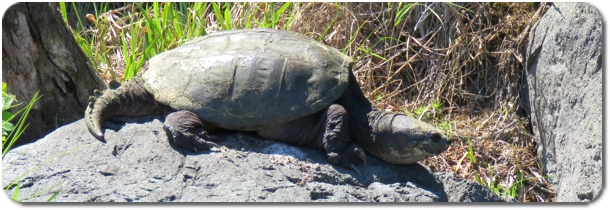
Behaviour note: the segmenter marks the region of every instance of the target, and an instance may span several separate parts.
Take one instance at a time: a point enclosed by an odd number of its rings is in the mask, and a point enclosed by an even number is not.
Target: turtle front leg
[[[333,104],[322,113],[325,115],[324,129],[320,133],[318,139],[327,153],[328,160],[333,164],[337,164],[355,171],[360,175],[361,174],[357,166],[361,164],[366,165],[366,155],[364,150],[359,145],[352,143],[349,133],[349,121],[347,112],[341,105]]]
[[[213,126],[204,124],[197,115],[189,111],[182,110],[171,113],[167,115],[163,127],[170,141],[172,141],[179,146],[195,152],[206,150],[208,150],[213,146],[220,148],[216,143],[209,141],[211,138],[208,133],[214,129]]]
[[[258,134],[266,138],[300,146],[309,146],[318,149],[325,149],[329,162],[356,171],[360,176],[360,172],[357,167],[359,164],[366,164],[366,158],[365,151],[358,145],[352,143],[349,132],[349,122],[346,110],[340,105],[334,104],[320,112],[300,118],[279,126],[274,126],[258,131]]]

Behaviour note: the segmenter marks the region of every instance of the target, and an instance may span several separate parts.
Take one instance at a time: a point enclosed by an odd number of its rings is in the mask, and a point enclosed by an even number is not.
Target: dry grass
[[[443,128],[451,135],[454,143],[445,153],[420,163],[428,166],[434,171],[456,172],[460,177],[482,183],[504,195],[514,194],[519,201],[530,202],[543,202],[554,201],[554,194],[543,174],[537,155],[537,146],[532,136],[525,105],[520,88],[525,84],[522,51],[527,39],[530,27],[544,12],[544,4],[536,3],[422,3],[414,6],[401,18],[397,18],[405,4],[391,3],[303,3],[293,6],[275,27],[300,32],[339,49],[358,60],[354,70],[364,94],[380,109],[405,113]],[[251,3],[246,5],[236,4],[230,11],[236,27],[244,26],[248,13],[260,18],[270,5],[266,3]],[[121,75],[121,53],[117,50],[110,66],[98,66],[104,72],[104,68],[111,69],[114,75]],[[110,20],[106,26],[111,30],[103,30],[109,38],[106,45],[113,45],[113,30],[125,29],[116,24],[118,19],[106,18]],[[217,17],[211,12],[206,17],[206,32],[220,31]],[[122,14],[123,19],[129,14]]]
[[[410,111],[423,107],[428,107],[439,100],[442,104],[441,113],[436,113],[424,120],[450,131],[454,143],[447,152],[434,158],[420,162],[435,171],[453,171],[461,177],[478,181],[503,194],[513,194],[508,191],[515,187],[517,200],[536,202],[553,201],[554,194],[544,177],[536,153],[536,142],[530,134],[529,121],[526,116],[520,88],[524,83],[522,51],[530,26],[543,12],[536,3],[468,3],[457,5],[442,3],[429,3],[424,6],[414,6],[407,19],[397,24],[387,20],[396,13],[397,7],[388,7],[382,3],[348,4],[350,11],[357,14],[358,24],[366,23],[359,34],[373,34],[366,39],[356,42],[358,47],[368,47],[374,53],[382,56],[385,60],[370,55],[352,54],[353,58],[362,56],[354,69],[363,90],[370,100],[377,103],[377,108],[406,113],[418,118],[423,114]],[[474,160],[470,160],[468,154],[473,154]],[[468,152],[470,144],[473,152]],[[388,36],[399,40],[394,41]]]

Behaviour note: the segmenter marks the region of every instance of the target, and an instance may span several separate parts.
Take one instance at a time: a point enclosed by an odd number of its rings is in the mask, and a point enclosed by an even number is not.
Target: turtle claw
[[[218,148],[220,150],[221,147],[219,145],[212,141],[208,141],[211,139],[217,139],[216,136],[212,136],[206,131],[204,131],[199,134],[200,137],[204,137],[204,138],[209,140],[207,141],[203,140],[205,139],[200,138],[198,142],[200,143],[202,142],[207,145],[208,149],[214,147]]]
[[[220,146],[218,144],[214,143],[215,142],[200,140],[203,141],[206,146],[203,146],[203,148],[208,148],[206,149],[211,151],[213,150],[209,150],[213,147],[215,147],[222,151]],[[195,151],[193,152],[197,153],[199,152],[199,150],[197,146],[193,146],[195,147],[192,147],[191,151]]]
[[[98,89],[95,89],[94,92],[95,97],[98,98],[102,96],[103,95],[103,91]]]
[[[358,155],[358,156],[363,163],[363,166],[366,166],[367,162],[366,159],[366,155],[364,151],[359,147],[355,149],[357,151],[355,151]]]
[[[93,96],[90,96],[88,100],[89,100],[88,107],[93,108],[96,100],[97,100],[97,98]]]
[[[215,147],[219,149],[222,148],[217,144],[216,143],[209,141],[204,142],[206,143],[209,148]]]
[[[355,171],[356,171],[356,172],[358,175],[359,178],[361,175],[360,170],[353,164],[349,164],[349,168]]]
[[[361,173],[357,166],[361,163],[364,165],[362,166],[366,165],[366,155],[363,149],[359,146],[355,144],[351,144],[343,153],[340,157],[340,165],[344,167],[345,168],[351,169],[357,172],[358,176],[361,176]]]

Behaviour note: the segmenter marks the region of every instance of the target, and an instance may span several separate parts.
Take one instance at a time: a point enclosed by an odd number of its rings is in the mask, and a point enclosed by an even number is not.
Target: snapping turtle
[[[178,145],[195,151],[207,149],[217,144],[210,141],[209,133],[218,128],[245,131],[254,131],[263,137],[297,145],[324,149],[330,162],[358,171],[356,165],[366,162],[365,151],[388,162],[402,164],[410,164],[445,151],[451,143],[438,129],[424,122],[399,114],[375,110],[362,93],[351,70],[354,62],[336,49],[319,43],[308,37],[291,31],[262,29],[217,32],[189,42],[175,49],[159,54],[150,60],[148,70],[115,89],[109,89],[92,97],[85,113],[86,123],[91,134],[100,140],[104,140],[101,123],[114,115],[137,116],[155,113],[170,113],[165,119],[164,128],[170,139]]]

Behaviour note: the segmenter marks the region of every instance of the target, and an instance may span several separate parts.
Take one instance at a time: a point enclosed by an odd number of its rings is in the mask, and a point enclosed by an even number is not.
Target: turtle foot
[[[195,133],[187,132],[179,128],[179,126],[175,126],[164,124],[163,127],[169,139],[179,146],[194,152],[209,150],[213,147],[220,149],[222,147],[209,139],[212,139],[207,132],[204,131],[199,133]]]
[[[346,150],[338,157],[339,159],[338,164],[343,167],[346,168],[351,169],[357,172],[358,176],[361,176],[361,173],[357,166],[365,166],[366,164],[366,155],[364,150],[359,146],[355,144],[350,144]],[[334,160],[330,160],[332,156],[329,156],[329,159],[332,163],[333,161]],[[336,158],[335,161],[336,163]]]
[[[202,123],[194,113],[187,111],[179,111],[170,114],[167,116],[163,127],[169,139],[179,146],[194,152],[209,150],[214,147],[221,149],[219,145],[213,142],[214,137],[209,135],[207,131],[205,131]]]

